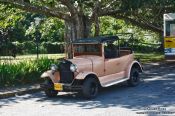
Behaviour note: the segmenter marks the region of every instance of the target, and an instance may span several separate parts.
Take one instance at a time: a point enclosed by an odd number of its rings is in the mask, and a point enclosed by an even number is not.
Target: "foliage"
[[[8,6],[2,5],[0,5],[0,11],[1,9],[0,16],[0,27],[5,30],[8,31],[8,36],[9,40],[13,41],[17,39],[19,41],[21,41],[22,37],[23,39],[27,38],[25,36],[25,27],[27,24],[25,21],[25,17],[24,12],[18,9],[12,8]]]
[[[38,32],[41,33],[40,41],[50,41],[55,42],[53,41],[61,42],[63,41],[64,35],[64,23],[63,21],[56,18],[44,18],[36,17],[41,19],[38,20],[41,20],[40,24],[38,25],[35,24],[35,21],[31,22],[30,26],[29,27],[26,31],[25,35],[30,37],[34,39],[35,41],[36,37],[36,31],[40,31]]]
[[[52,0],[28,0],[20,2],[21,1],[5,0],[0,0],[1,3],[8,4],[12,4],[16,7],[27,11],[33,12],[42,13],[48,16],[52,16],[71,22],[69,21],[75,22],[76,20],[75,19],[81,17],[79,16],[84,16],[94,22],[94,23],[98,23],[98,21],[96,22],[96,15],[97,17],[106,16],[112,16],[118,19],[122,19],[127,21],[142,28],[144,28],[160,33],[162,32],[162,17],[164,13],[174,12],[175,3],[174,0],[114,0],[95,0],[97,1],[91,0],[58,0],[60,1]]]
[[[70,42],[69,41],[72,35],[77,36],[76,40],[80,35],[89,35],[87,34],[81,34],[85,32],[89,33],[88,29],[93,21],[93,34],[96,33],[98,26],[97,24],[100,22],[100,34],[115,34],[119,32],[131,32],[135,34],[135,43],[140,43],[135,47],[139,49],[141,48],[139,46],[146,48],[146,44],[150,44],[151,43],[156,44],[163,43],[162,34],[162,14],[169,12],[173,12],[175,11],[174,7],[175,5],[173,0],[153,0],[149,1],[143,0],[115,0],[117,1],[109,0],[99,0],[95,1],[91,0],[86,1],[78,0],[62,0],[58,1],[52,0],[29,0],[20,2],[11,0],[0,0],[1,3],[6,4],[0,6],[2,12],[0,18],[1,21],[0,26],[6,29],[9,28],[10,35],[11,41],[19,41],[20,43],[27,40],[36,41],[37,31],[41,36],[40,43],[49,41],[53,42],[57,41],[63,41],[64,34],[67,35],[66,33],[71,36],[66,36],[65,38],[66,42]],[[35,25],[35,19],[38,18],[41,20],[39,25]],[[64,31],[65,27],[66,27],[73,31],[69,32],[70,31]],[[64,23],[69,24],[68,28]],[[21,10],[29,11],[30,12],[25,12]],[[105,16],[111,16],[115,18],[113,18]],[[40,48],[44,51],[44,47]],[[73,27],[69,28],[70,24]],[[83,25],[85,25],[86,28],[83,28]],[[141,30],[141,28],[145,29],[147,30]],[[86,22],[80,22],[84,20]],[[137,27],[131,26],[136,25]],[[73,32],[74,31],[77,31],[77,33]],[[144,43],[144,45],[141,44]]]
[[[100,29],[101,27],[100,34],[104,35],[102,34],[110,34],[114,35],[120,31],[118,30],[125,29],[127,25],[123,20],[118,20],[114,18],[107,16],[103,16],[105,17],[101,17],[100,20]]]
[[[41,32],[41,37],[40,41],[63,41],[63,39],[64,31],[63,33],[64,27],[64,23],[63,21],[56,18],[49,18],[41,14],[35,14],[27,12],[27,13],[21,10],[11,7],[11,5],[0,5],[0,26],[1,28],[8,31],[8,37],[10,42],[17,41],[21,42],[28,41],[35,41],[35,39],[36,35],[35,35],[37,28],[40,34]],[[38,18],[41,20],[39,26],[35,25],[35,21],[37,17]]]
[[[39,81],[40,80],[40,76],[42,73],[50,68],[51,64],[56,63],[58,63],[58,61],[50,60],[46,58],[42,58],[38,60],[26,60],[16,63],[1,63],[0,66],[0,86],[9,86],[23,84],[31,83],[35,82],[35,83]]]
[[[8,42],[7,44],[2,44],[4,45],[0,47],[1,48],[0,51],[0,56],[6,56],[10,55],[13,56],[13,54],[19,54],[17,55],[28,54],[36,54],[36,43],[32,41],[19,42],[17,41],[15,42],[11,42],[13,43]],[[40,54],[44,54],[51,53],[49,54],[56,53],[64,53],[64,46],[65,46],[63,42],[53,42],[47,41],[49,42],[45,42],[39,43],[39,52]]]
[[[4,0],[0,0],[0,3],[5,4],[10,4],[17,8],[31,12],[46,15],[44,16],[49,16],[58,18],[64,20],[66,25],[65,38],[66,42],[80,38],[88,37],[90,34],[90,30],[93,23],[94,23],[95,31],[95,36],[99,34],[100,30],[99,25],[99,17],[106,16],[110,16],[115,17],[115,18],[124,20],[140,27],[148,29],[158,33],[162,33],[162,29],[160,23],[156,23],[161,21],[163,20],[160,20],[160,15],[161,15],[167,11],[174,11],[174,5],[168,5],[172,3],[171,0],[166,0],[168,1],[164,2],[161,0],[154,0],[150,1],[142,0],[134,0],[136,1],[130,0],[96,0],[97,1],[89,0],[84,0],[86,1],[78,0],[61,0],[57,1],[53,0],[45,1],[47,0],[30,0],[24,1]],[[34,30],[34,24],[31,24],[31,34],[34,34],[32,30]],[[172,10],[167,10],[170,8]]]
[[[41,45],[42,48],[46,50],[46,53],[64,53],[64,44],[63,43],[53,42],[43,42]]]
[[[52,53],[56,53],[63,52],[62,47],[60,44],[50,44],[52,48],[47,47],[46,49],[47,44],[48,43],[43,44],[41,43],[47,42],[62,42],[64,37],[64,23],[63,21],[56,18],[49,18],[43,15],[39,14],[27,13],[21,10],[14,8],[10,5],[0,5],[0,51],[0,55],[10,55],[14,56],[16,53],[21,54],[27,54],[36,53],[36,36],[41,35],[41,37],[38,42],[42,44],[40,44],[40,52],[43,53],[48,53],[48,51]],[[35,19],[37,18],[41,19],[39,26],[35,25]],[[54,45],[55,48],[53,48]],[[42,46],[45,45],[46,45],[46,46]]]
[[[134,45],[134,50],[140,52],[149,52],[158,51],[160,46],[161,41],[159,37],[156,33],[149,31],[143,30],[138,27],[133,26],[130,24],[122,20],[118,20],[114,18],[110,17],[101,17],[100,20],[100,26],[101,30],[100,31],[100,35],[110,34],[111,35],[115,35],[118,33],[133,33],[134,35],[134,40],[131,44],[133,43]],[[5,49],[10,49],[10,51],[15,47],[16,51],[16,54],[35,54],[36,52],[36,45],[35,41],[28,41],[20,42],[16,41],[11,43],[13,43],[14,44],[9,43],[7,44],[3,43],[5,44],[1,47],[1,55],[8,55],[12,53],[13,52],[5,52],[8,51]],[[64,51],[64,47],[63,43],[55,42],[51,39],[52,36],[48,36],[48,40],[44,40],[44,37],[39,43],[39,52],[42,53],[63,53]],[[53,22],[50,24],[48,22],[48,25],[54,25],[58,23]],[[63,25],[63,27],[59,29],[63,31],[61,32],[64,33]],[[42,24],[39,28],[44,29]],[[43,23],[45,27],[46,31],[47,29],[45,23]],[[120,39],[123,39],[123,37],[119,35]],[[92,33],[94,33],[94,27],[92,30]],[[48,34],[54,34],[48,32]],[[45,36],[47,35],[42,35]]]
[[[114,35],[118,35],[121,40],[125,39],[125,40],[130,38],[132,36],[130,35],[124,35],[119,33],[132,33],[133,35],[133,40],[128,42],[127,44],[129,45],[134,44],[133,49],[138,52],[144,52],[148,53],[153,52],[160,52],[158,51],[159,49],[161,44],[161,40],[158,34],[151,31],[141,29],[141,28],[131,25],[131,24],[119,19],[119,20],[112,17],[106,16],[100,18],[100,26],[101,30],[100,31],[100,35],[107,35],[105,34]],[[94,28],[91,29],[92,33],[94,33]]]
[[[154,62],[160,62],[161,60],[161,63],[164,59],[164,55],[161,53],[135,53],[135,58],[140,60],[141,63],[145,63]]]

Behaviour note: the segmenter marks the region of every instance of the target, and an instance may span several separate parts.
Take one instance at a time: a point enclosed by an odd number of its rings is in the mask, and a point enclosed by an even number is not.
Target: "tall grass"
[[[17,63],[1,63],[0,66],[0,86],[12,86],[20,84],[35,83],[40,81],[40,75],[45,71],[49,69],[51,64],[56,63],[58,63],[58,61],[54,60],[50,60],[46,58],[42,58],[38,60],[27,60],[21,61]]]

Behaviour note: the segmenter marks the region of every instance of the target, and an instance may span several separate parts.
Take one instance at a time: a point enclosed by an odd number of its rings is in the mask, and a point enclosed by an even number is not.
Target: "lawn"
[[[39,58],[43,58],[44,57],[50,59],[55,59],[65,57],[65,54],[39,54]],[[37,55],[33,54],[29,55],[17,55],[15,59],[15,60],[19,60],[28,59],[36,59],[37,57]],[[14,60],[14,58],[11,56],[0,56],[0,59],[3,60],[5,59]]]
[[[158,53],[135,53],[135,58],[138,59],[143,63],[156,62],[158,62],[164,60],[164,54]]]
[[[135,58],[138,59],[143,63],[156,62],[164,60],[164,55],[160,53],[135,53]],[[11,57],[7,56],[0,56],[1,63],[4,62],[16,62],[24,60],[33,60],[37,58],[37,56],[35,55],[18,55],[14,60],[14,58],[10,56]],[[41,54],[40,53],[39,58],[57,59],[65,57],[65,54]]]
[[[36,60],[37,59],[37,55],[32,54],[30,55],[17,55],[16,58],[14,58],[11,56],[0,56],[0,59],[1,63],[5,63],[3,62],[8,63],[16,63],[21,61],[30,60]],[[39,59],[43,58],[52,59],[57,59],[65,57],[65,54],[39,54]]]

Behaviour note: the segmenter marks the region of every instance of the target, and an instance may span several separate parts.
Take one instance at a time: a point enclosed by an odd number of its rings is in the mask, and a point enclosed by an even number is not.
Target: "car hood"
[[[85,58],[72,58],[74,59],[69,59],[67,60],[71,62],[76,65],[77,65],[78,71],[81,71],[79,72],[84,71],[92,71],[92,60]]]

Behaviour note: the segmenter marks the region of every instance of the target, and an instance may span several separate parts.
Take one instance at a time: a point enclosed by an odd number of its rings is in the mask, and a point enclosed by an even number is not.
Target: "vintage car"
[[[51,69],[45,72],[40,76],[46,80],[41,86],[44,89],[45,93],[48,97],[52,97],[57,96],[58,92],[77,92],[81,93],[84,97],[89,98],[93,98],[97,96],[100,87],[108,87],[112,85],[127,81],[130,86],[135,86],[139,84],[140,80],[140,76],[139,76],[142,71],[142,67],[140,63],[136,60],[134,60],[134,55],[132,49],[128,47],[122,47],[120,44],[120,40],[118,36],[101,36],[93,38],[78,39],[72,43],[73,53],[73,59],[63,59],[57,64],[52,64]]]

